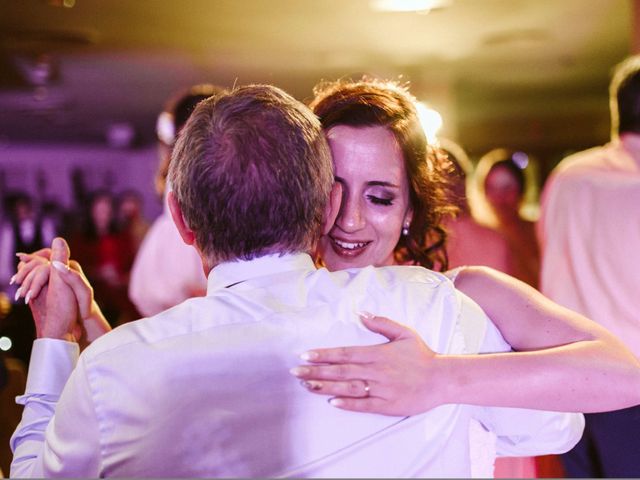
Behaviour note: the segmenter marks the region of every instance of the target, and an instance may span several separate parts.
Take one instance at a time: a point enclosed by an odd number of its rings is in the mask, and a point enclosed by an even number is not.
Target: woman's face
[[[107,197],[98,197],[93,203],[91,207],[91,213],[94,224],[98,232],[106,232],[108,229],[113,217],[113,208],[112,201]]]
[[[518,211],[521,200],[521,195],[519,182],[507,167],[503,166],[496,166],[490,170],[485,180],[485,192],[487,199],[498,215],[511,214]]]
[[[379,266],[394,264],[393,252],[399,240],[404,222],[410,222],[412,213],[409,204],[409,186],[402,152],[393,134],[384,127],[355,127],[340,125],[330,129],[327,135],[334,163],[336,181],[340,183],[343,191],[341,207],[335,223],[329,233],[321,238],[319,246],[321,256],[328,269],[335,270],[372,265]]]

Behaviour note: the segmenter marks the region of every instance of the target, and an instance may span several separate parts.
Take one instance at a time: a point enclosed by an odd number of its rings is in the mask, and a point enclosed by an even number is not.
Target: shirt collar
[[[209,294],[215,291],[250,279],[273,274],[297,270],[315,270],[316,268],[309,254],[303,253],[298,254],[268,255],[250,260],[241,260],[230,262],[224,262],[214,267],[209,274],[208,279],[208,286],[207,293]]]

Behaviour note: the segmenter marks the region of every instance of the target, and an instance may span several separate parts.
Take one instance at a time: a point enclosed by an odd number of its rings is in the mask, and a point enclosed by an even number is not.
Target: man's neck
[[[636,164],[640,166],[640,134],[636,133],[628,132],[624,132],[619,135],[619,139],[622,144],[624,149],[629,153],[636,163]]]

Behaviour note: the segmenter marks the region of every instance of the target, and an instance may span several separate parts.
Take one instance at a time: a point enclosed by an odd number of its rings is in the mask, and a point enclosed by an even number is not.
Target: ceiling
[[[632,0],[450,0],[449,5],[426,14],[377,12],[371,9],[369,0],[51,0],[0,0],[0,142],[103,142],[110,135],[134,133],[138,143],[152,143],[155,117],[169,93],[193,83],[208,81],[226,86],[255,82],[276,84],[302,100],[309,98],[316,81],[366,73],[409,80],[413,93],[442,112],[445,121],[444,132],[474,151],[510,143],[543,152],[565,150],[599,142],[608,130],[606,90],[611,68],[632,50]]]

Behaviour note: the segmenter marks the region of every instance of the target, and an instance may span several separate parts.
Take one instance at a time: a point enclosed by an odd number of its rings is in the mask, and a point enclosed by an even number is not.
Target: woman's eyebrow
[[[397,185],[393,183],[385,181],[370,181],[366,183],[369,186],[379,186],[395,188],[401,188]]]
[[[372,180],[373,181],[369,181],[365,184],[368,186],[379,186],[391,188],[400,188],[400,186],[395,184],[391,182],[384,181]],[[334,176],[334,181],[340,183],[345,184],[346,182],[343,178],[338,176]]]

